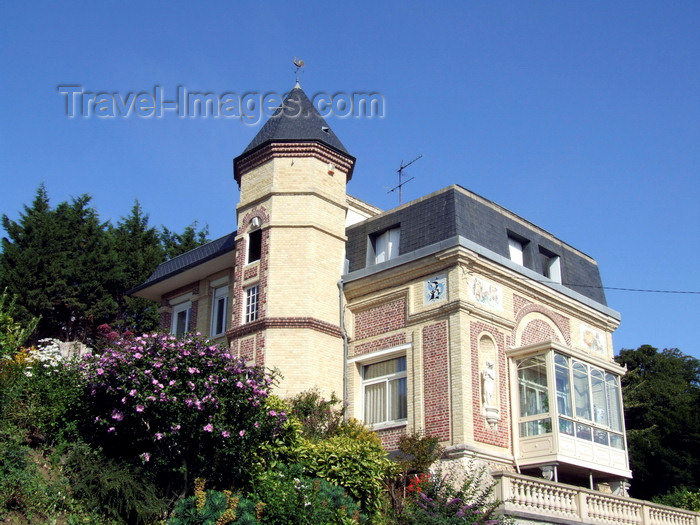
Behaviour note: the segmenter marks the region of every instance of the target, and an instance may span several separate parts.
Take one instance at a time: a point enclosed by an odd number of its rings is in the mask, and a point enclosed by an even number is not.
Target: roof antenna
[[[393,192],[398,189],[399,199],[399,205],[403,204],[402,203],[402,186],[414,179],[414,176],[407,180],[403,180],[404,175],[403,170],[424,156],[422,154],[417,157],[411,161],[406,164],[404,164],[402,159],[399,169],[397,171],[399,184],[387,192],[388,193]]]
[[[299,82],[299,70],[303,67],[304,67],[305,63],[304,61],[295,57],[293,61],[294,65],[296,68],[295,72],[296,78],[296,86],[294,87],[300,87]]]

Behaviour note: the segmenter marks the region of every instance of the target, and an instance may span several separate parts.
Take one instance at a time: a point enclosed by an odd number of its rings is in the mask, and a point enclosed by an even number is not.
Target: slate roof
[[[315,108],[313,104],[298,84],[289,93],[282,104],[268,120],[239,157],[239,158],[272,141],[278,142],[318,141],[344,154],[349,155],[345,147]]]
[[[509,260],[508,236],[514,235],[527,241],[524,249],[525,267],[542,276],[543,272],[540,248],[560,256],[563,286],[605,306],[606,300],[599,270],[595,261],[547,232],[504,208],[458,186],[454,185],[347,228],[346,256],[349,264],[349,273],[368,268],[367,262],[368,238],[394,227],[400,226],[399,254],[420,253],[420,249],[458,237],[466,239],[500,257]]]
[[[159,265],[153,273],[145,282],[133,289],[128,291],[127,294],[132,294],[184,271],[232,251],[235,249],[235,243],[236,231],[187,252],[171,259]]]

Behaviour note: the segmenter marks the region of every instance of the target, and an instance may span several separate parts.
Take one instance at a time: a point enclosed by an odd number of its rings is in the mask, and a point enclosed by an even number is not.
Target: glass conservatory
[[[547,342],[509,350],[508,355],[510,359],[513,390],[513,437],[516,459],[520,468],[540,468],[554,477],[567,476],[614,479],[630,478],[624,428],[620,379],[625,370],[615,363],[594,355],[553,342]]]

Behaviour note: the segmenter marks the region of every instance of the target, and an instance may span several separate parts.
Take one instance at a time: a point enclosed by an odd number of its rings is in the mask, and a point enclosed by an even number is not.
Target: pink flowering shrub
[[[89,416],[83,432],[87,439],[102,446],[106,453],[122,461],[145,464],[156,477],[156,482],[170,494],[186,490],[196,477],[206,478],[212,485],[226,488],[244,478],[259,447],[275,437],[287,418],[286,413],[268,409],[265,403],[275,379],[260,368],[246,366],[242,360],[231,357],[227,349],[212,344],[199,337],[190,336],[180,339],[164,334],[146,334],[138,337],[116,339],[99,355],[87,355],[80,365],[86,379],[87,389],[85,400]]]

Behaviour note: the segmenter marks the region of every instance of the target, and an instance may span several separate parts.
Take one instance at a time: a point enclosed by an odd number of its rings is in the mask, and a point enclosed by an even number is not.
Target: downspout
[[[347,411],[348,399],[347,369],[348,363],[348,337],[345,329],[344,316],[344,304],[343,300],[344,296],[344,283],[342,279],[340,279],[337,284],[339,289],[339,313],[340,327],[343,340],[343,404],[344,402],[343,411],[343,417],[345,423],[348,419]]]

